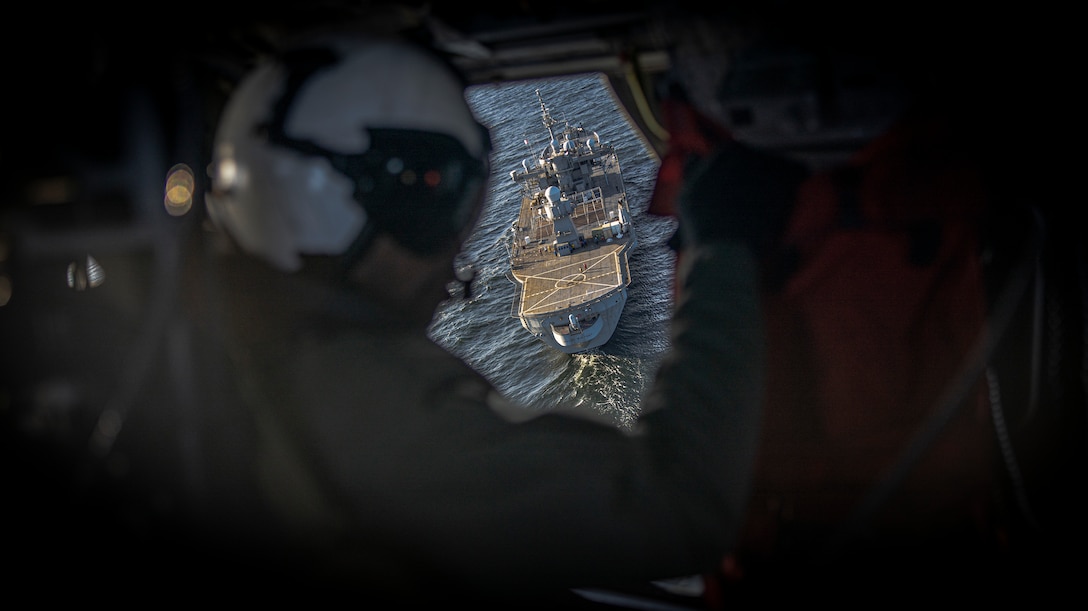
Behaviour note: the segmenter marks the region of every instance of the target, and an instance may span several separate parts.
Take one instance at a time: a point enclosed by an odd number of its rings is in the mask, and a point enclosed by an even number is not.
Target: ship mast
[[[542,122],[549,134],[549,142],[555,141],[555,136],[553,131],[553,127],[556,122],[551,116],[541,96],[539,89],[535,90],[540,104]]]

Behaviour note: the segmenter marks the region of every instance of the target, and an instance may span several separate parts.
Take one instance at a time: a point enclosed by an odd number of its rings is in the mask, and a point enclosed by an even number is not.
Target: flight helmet
[[[817,11],[811,20],[783,16],[767,15],[776,26],[759,19],[745,19],[729,14],[678,22],[668,83],[678,86],[692,106],[727,130],[732,138],[758,148],[803,162],[816,171],[842,163],[899,119],[912,98],[902,61],[889,48],[870,43],[863,36],[822,36],[815,33],[832,18]]]
[[[293,46],[273,59],[262,63],[243,78],[225,105],[214,139],[207,206],[210,218],[236,240],[242,249],[283,271],[300,270],[304,255],[341,256],[347,266],[359,257],[376,232],[388,234],[403,246],[420,254],[432,254],[457,243],[475,220],[488,174],[489,137],[486,129],[477,122],[464,97],[464,84],[457,73],[438,56],[402,40],[324,35]]]

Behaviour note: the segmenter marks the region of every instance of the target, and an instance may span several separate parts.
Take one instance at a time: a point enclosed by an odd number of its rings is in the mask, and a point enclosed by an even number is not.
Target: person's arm
[[[421,532],[421,545],[438,554],[434,563],[460,575],[459,583],[493,593],[551,590],[562,587],[619,585],[699,573],[714,566],[731,547],[747,500],[762,397],[764,348],[754,258],[745,244],[723,241],[688,250],[676,277],[681,286],[672,323],[672,345],[643,404],[645,414],[629,433],[600,422],[571,417],[561,408],[513,425],[498,423],[487,433],[474,429],[464,448],[446,457],[442,469],[461,472],[470,483],[451,494],[450,481],[436,482],[443,504],[442,521],[431,521]]]
[[[377,451],[372,461],[354,461],[338,470],[361,511],[360,526],[381,525],[412,567],[452,578],[455,585],[485,593],[525,596],[533,590],[616,585],[695,574],[712,569],[730,549],[740,528],[749,492],[764,386],[764,341],[756,260],[747,241],[738,237],[728,218],[718,219],[721,190],[694,190],[688,197],[706,196],[702,207],[680,220],[687,234],[676,277],[678,289],[670,331],[671,345],[642,404],[643,415],[631,431],[573,416],[560,406],[525,421],[512,421],[480,406],[490,395],[482,378],[471,382],[468,372],[443,374],[449,355],[434,354],[432,364],[416,356],[403,355],[419,371],[401,384],[384,384],[366,392],[395,388],[402,404],[383,432],[372,422],[358,429],[375,438],[368,446],[340,426],[328,427],[323,438],[345,435],[344,443]],[[448,391],[450,380],[464,379],[464,394]],[[375,369],[388,368],[387,358],[373,363]],[[388,439],[409,438],[411,443],[389,443]]]
[[[679,287],[671,331],[671,349],[662,360],[656,380],[644,402],[641,422],[652,457],[674,473],[673,488],[692,537],[691,551],[714,563],[731,546],[747,501],[759,426],[764,386],[765,349],[755,258],[745,243],[723,240],[686,249],[676,272]]]

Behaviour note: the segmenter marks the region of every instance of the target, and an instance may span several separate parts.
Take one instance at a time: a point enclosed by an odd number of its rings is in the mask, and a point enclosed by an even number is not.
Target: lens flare
[[[187,213],[192,207],[195,182],[193,171],[185,164],[177,164],[169,171],[166,183],[164,203],[167,212],[172,216],[181,216]]]

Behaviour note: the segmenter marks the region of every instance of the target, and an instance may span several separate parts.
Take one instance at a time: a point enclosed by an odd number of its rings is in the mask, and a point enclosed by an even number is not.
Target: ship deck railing
[[[624,256],[625,257],[619,257],[618,261],[621,277],[624,285],[630,285],[632,278],[630,270],[628,257]]]
[[[514,296],[511,305],[510,316],[514,318],[520,318],[521,297],[523,289],[523,285],[514,278],[512,273],[508,271],[508,278],[514,286]]]

